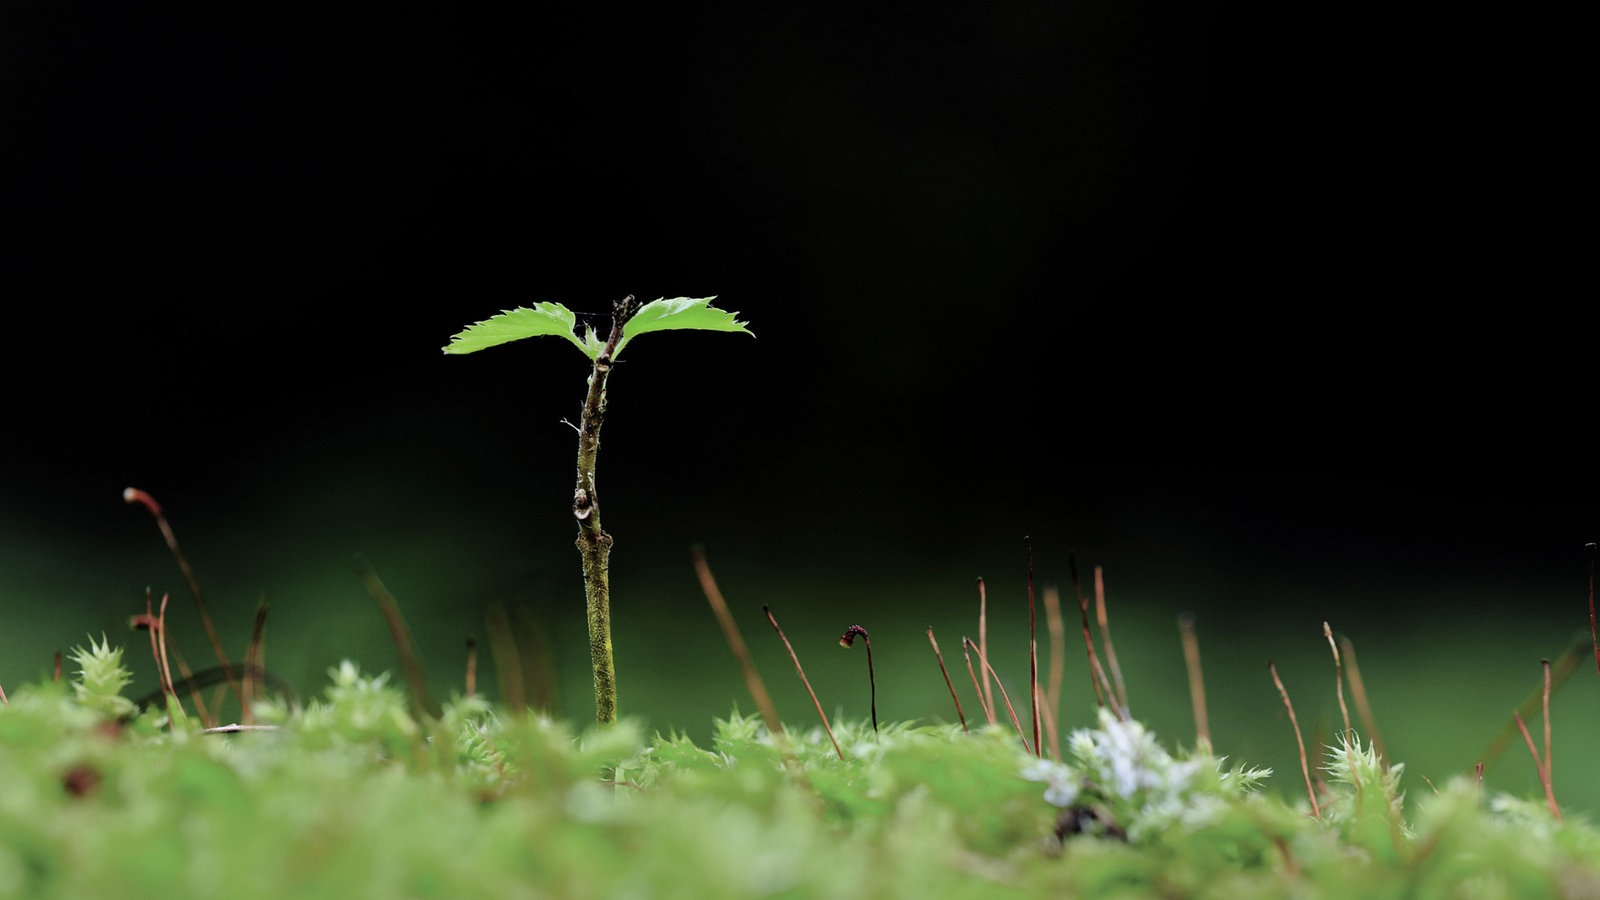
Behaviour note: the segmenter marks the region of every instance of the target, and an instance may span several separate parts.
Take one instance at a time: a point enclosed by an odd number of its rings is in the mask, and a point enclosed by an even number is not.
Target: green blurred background
[[[637,341],[614,375],[599,476],[613,554],[614,626],[622,713],[707,740],[713,718],[753,706],[690,564],[701,544],[785,719],[807,725],[814,711],[761,607],[774,610],[829,715],[867,716],[865,654],[836,646],[850,623],[871,632],[883,719],[951,720],[955,713],[925,634],[932,626],[973,717],[958,648],[977,629],[979,577],[985,579],[994,662],[1017,700],[1026,696],[1029,547],[1041,617],[1043,589],[1104,570],[1112,633],[1135,713],[1175,744],[1194,741],[1177,617],[1196,616],[1216,747],[1238,761],[1273,766],[1278,790],[1300,790],[1294,736],[1266,665],[1275,661],[1309,740],[1339,724],[1324,620],[1355,643],[1382,737],[1414,796],[1471,768],[1552,659],[1589,630],[1587,544],[1597,536],[1587,337],[1570,312],[1575,236],[1550,211],[1567,184],[1555,54],[1514,78],[1473,49],[1516,39],[1507,25],[1480,41],[1433,41],[1439,22],[1236,22],[1210,4],[1064,3],[937,11],[914,5],[707,5],[640,11],[477,12],[398,2],[378,11],[170,14],[107,3],[7,4],[3,7],[6,353],[0,360],[0,686],[48,677],[54,653],[103,634],[126,644],[145,691],[155,675],[127,618],[170,592],[174,635],[192,664],[209,658],[183,578],[150,517],[121,498],[134,485],[163,503],[233,652],[242,652],[257,603],[268,599],[267,664],[306,693],[341,659],[393,671],[396,651],[350,560],[364,554],[402,605],[437,693],[462,688],[468,638],[478,641],[485,690],[496,691],[485,617],[501,611],[518,625],[556,713],[584,723],[593,716],[580,575],[568,507],[585,361],[560,341],[536,341],[448,359],[439,350],[464,325],[542,299],[603,313],[618,296],[718,296],[757,336],[675,333]],[[1600,810],[1594,670],[1582,665],[1554,701],[1556,796],[1572,809]],[[1081,635],[1069,601],[1063,725],[1093,720]],[[1516,742],[1488,770],[1492,787],[1536,792],[1532,761]]]

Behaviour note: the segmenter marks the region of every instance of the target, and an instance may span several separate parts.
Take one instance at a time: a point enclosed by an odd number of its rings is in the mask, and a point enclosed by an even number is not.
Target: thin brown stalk
[[[496,604],[487,608],[484,614],[486,631],[501,696],[506,707],[513,715],[520,715],[529,708],[521,660],[508,612],[503,606]]]
[[[60,650],[56,650],[54,654],[53,683],[59,683],[61,674],[62,654]]]
[[[1514,720],[1524,739],[1527,747],[1534,760],[1538,776],[1547,799],[1547,805],[1553,817],[1558,821],[1562,821],[1563,817],[1554,797],[1550,775],[1539,753],[1519,711],[1513,710]]]
[[[1029,650],[1029,683],[1031,718],[1034,750],[1036,754],[1042,753],[1040,708],[1041,700],[1038,678],[1038,671],[1033,563],[1030,538],[1024,537],[1027,554],[1027,579],[1030,645]]]
[[[768,606],[763,605],[763,611],[769,622],[777,633],[792,659],[797,672],[806,690],[810,696],[825,730],[834,746],[839,759],[843,761],[845,757],[836,739],[823,709],[805,674],[796,654],[786,636],[776,621]]]
[[[242,686],[245,702],[241,704],[241,722],[246,725],[252,724],[253,720],[252,706],[256,689],[263,687],[262,673],[265,669],[264,656],[264,628],[269,608],[268,602],[264,597],[258,605],[252,625],[251,636],[244,655],[244,672],[242,678]]]
[[[466,666],[464,684],[465,696],[472,697],[476,695],[477,645],[475,638],[470,637],[466,638]]]
[[[873,669],[872,655],[870,638],[866,629],[859,625],[850,625],[839,639],[840,646],[848,650],[852,645],[855,638],[859,637],[863,640],[866,650],[869,678],[871,717],[874,733],[878,734],[878,722],[875,701],[875,677]]]
[[[441,716],[441,709],[428,690],[425,675],[405,620],[394,597],[383,583],[365,556],[357,555],[353,560],[353,567],[377,605],[390,631],[408,687],[408,693],[413,714],[420,718],[425,715],[434,718]]]
[[[1389,769],[1388,757],[1380,736],[1360,671],[1356,655],[1352,644],[1347,638],[1341,635],[1338,639],[1348,678],[1358,714],[1368,734],[1372,745],[1385,771]]]
[[[984,693],[977,674],[972,663],[972,652],[970,648],[974,646],[972,640],[963,636],[963,653],[968,671],[972,679],[975,691],[986,720],[989,725],[997,725],[997,719],[993,708],[985,702]],[[987,672],[984,677],[987,679]]]
[[[927,629],[927,636],[934,652],[942,675],[949,690],[964,732],[970,732],[959,699],[948,672],[937,642],[931,624]]]
[[[191,591],[204,629],[209,639],[230,689],[240,703],[243,715],[250,715],[247,703],[209,611],[206,599],[192,568],[182,552],[174,533],[161,508],[152,495],[140,489],[129,487],[123,491],[124,502],[140,504],[153,516],[167,546],[174,557]]]
[[[1094,569],[1097,621],[1106,658],[1106,666],[1109,670],[1114,684],[1116,701],[1120,719],[1126,721],[1130,713],[1125,684],[1114,649],[1109,630],[1103,572],[1103,568],[1097,565]]]
[[[748,690],[770,733],[776,736],[783,735],[783,728],[774,704],[754,663],[753,659],[710,569],[703,547],[696,545],[691,550],[693,564],[703,591],[723,631],[729,647],[740,667]]]
[[[1179,616],[1180,633],[1188,675],[1192,708],[1196,726],[1197,747],[1202,753],[1210,754],[1212,750],[1200,656],[1193,615],[1184,613]]]
[[[980,649],[974,646],[968,648],[978,652],[980,663],[989,674],[999,689],[1007,710],[1023,744],[1025,751],[1031,753],[1036,752],[1030,743],[1011,702],[1002,682]],[[967,639],[967,644],[971,646],[971,640]]]
[[[1060,591],[1055,585],[1048,585],[1043,594],[1051,646],[1046,702],[1046,707],[1056,712],[1060,710],[1065,656],[1064,622],[1061,611]]]
[[[1550,674],[1548,689],[1543,684],[1533,689],[1525,699],[1515,709],[1525,719],[1529,719],[1539,712],[1546,689],[1552,694],[1561,688],[1575,671],[1582,657],[1588,650],[1589,641],[1579,632],[1562,655],[1554,661]],[[1492,765],[1504,751],[1517,731],[1514,721],[1508,721],[1495,736],[1479,757],[1485,766]]]
[[[1344,682],[1343,667],[1338,646],[1328,622],[1324,620],[1323,627],[1324,634],[1332,653],[1335,669],[1336,693],[1339,706],[1341,711],[1344,729],[1347,734],[1352,732],[1351,720],[1345,700],[1343,686]]]
[[[1311,807],[1313,817],[1320,819],[1320,810],[1313,787],[1304,743],[1293,708],[1286,690],[1278,674],[1273,662],[1269,661],[1268,668],[1286,707],[1297,742],[1300,762]]]
[[[1547,659],[1541,660],[1543,676],[1542,713],[1544,732],[1543,736],[1545,749],[1544,768],[1547,779],[1553,779],[1553,767],[1552,763],[1550,702],[1551,696],[1551,662]]]
[[[986,656],[988,647],[987,636],[987,620],[986,587],[983,579],[980,575],[977,579],[980,603],[978,630],[978,645],[980,657]],[[985,670],[982,674],[982,688],[980,692],[983,698],[985,708],[989,713],[989,724],[995,724],[993,691],[989,673]]]
[[[1596,621],[1596,612],[1594,583],[1595,561],[1597,545],[1594,541],[1586,544],[1586,548],[1589,552],[1589,590],[1588,595],[1591,626],[1591,638],[1594,648],[1597,670],[1600,670],[1600,630],[1597,630]]]
[[[4,692],[3,685],[0,685],[0,705],[8,705],[9,701]]]
[[[1086,647],[1091,682],[1098,706],[1103,707],[1109,702],[1118,713],[1119,719],[1125,719],[1115,702],[1109,681],[1100,663],[1094,647],[1088,611],[1088,599],[1082,590],[1078,574],[1075,556],[1069,553],[1069,565],[1071,577],[1080,612],[1082,632]]]

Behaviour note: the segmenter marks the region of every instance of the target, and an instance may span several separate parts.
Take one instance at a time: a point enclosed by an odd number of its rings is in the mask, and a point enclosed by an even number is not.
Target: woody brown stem
[[[602,527],[595,476],[600,434],[606,408],[606,387],[616,350],[626,323],[640,307],[632,294],[614,304],[612,327],[606,346],[595,360],[580,421],[576,485],[571,509],[578,524],[578,535],[575,542],[581,555],[586,596],[587,616],[596,700],[596,721],[603,726],[616,721],[616,688],[610,622],[609,591],[609,556],[614,540]]]

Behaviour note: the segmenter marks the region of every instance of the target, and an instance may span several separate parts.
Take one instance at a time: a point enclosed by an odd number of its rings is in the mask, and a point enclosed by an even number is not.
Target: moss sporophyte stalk
[[[640,305],[631,294],[613,305],[610,330],[603,339],[586,323],[581,339],[576,332],[577,315],[560,303],[545,302],[509,310],[465,328],[443,348],[446,354],[464,354],[533,336],[561,336],[578,348],[592,363],[580,419],[576,479],[571,508],[579,532],[576,541],[581,557],[587,608],[587,618],[595,689],[597,722],[608,725],[617,719],[617,692],[610,624],[609,556],[614,540],[602,527],[596,472],[600,433],[607,407],[607,383],[624,347],[638,335],[656,331],[688,329],[752,334],[733,314],[710,306],[713,297],[660,299]]]

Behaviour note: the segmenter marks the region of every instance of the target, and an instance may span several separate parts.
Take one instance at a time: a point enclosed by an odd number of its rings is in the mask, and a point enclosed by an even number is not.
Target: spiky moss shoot
[[[103,635],[101,641],[97,644],[91,636],[88,648],[77,646],[70,652],[71,660],[78,666],[78,675],[72,686],[80,704],[110,719],[118,719],[135,714],[137,707],[121,693],[133,681],[132,673],[122,664],[123,648],[110,646],[108,638]]]

